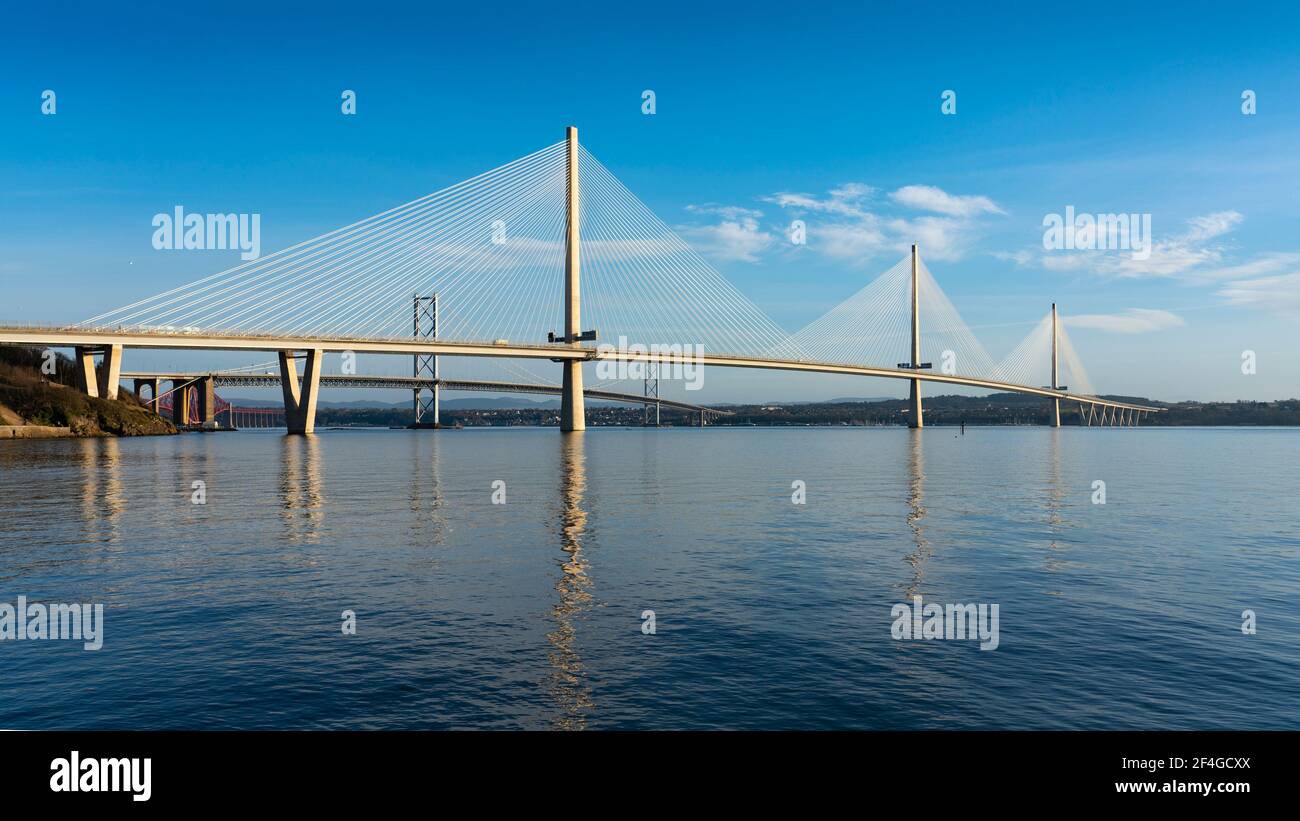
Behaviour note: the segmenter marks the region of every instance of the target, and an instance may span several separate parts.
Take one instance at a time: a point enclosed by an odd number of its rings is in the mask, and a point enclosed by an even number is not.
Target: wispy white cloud
[[[825,255],[837,259],[853,261],[867,259],[893,247],[893,242],[878,219],[872,215],[868,215],[854,223],[845,223],[815,224],[809,228],[813,247]]]
[[[1190,285],[1218,285],[1215,295],[1232,305],[1244,306],[1300,321],[1300,252],[1268,252],[1240,261],[1227,261],[1235,249],[1226,239],[1245,221],[1242,214],[1231,209],[1195,217],[1187,221],[1183,230],[1153,243],[1148,259],[1135,259],[1129,251],[1047,251],[1024,249],[1013,252],[995,252],[993,256],[1026,267],[1037,267],[1051,271],[1085,271],[1110,279],[1164,278]],[[1132,309],[1124,314],[1071,317],[1070,324],[1125,333],[1135,333],[1174,327],[1183,321],[1169,312]]]
[[[1237,281],[1225,285],[1217,292],[1218,296],[1225,298],[1228,304],[1252,307],[1277,315],[1291,319],[1300,320],[1300,270],[1284,274]]]
[[[911,243],[920,243],[929,259],[954,260],[963,257],[979,238],[980,216],[1005,213],[989,197],[954,195],[932,186],[906,186],[891,193],[882,210],[876,206],[878,189],[863,182],[846,182],[820,195],[786,191],[759,198],[806,222],[807,248],[833,259],[863,263],[882,253],[905,253]],[[897,212],[899,208],[932,213],[917,215]],[[774,236],[785,231],[782,227],[770,233]],[[735,215],[715,211],[726,219]],[[690,209],[703,214],[702,206]]]
[[[763,212],[737,206],[724,206],[715,204],[689,205],[686,209],[693,213],[719,216],[721,221],[712,225],[690,226],[679,226],[677,230],[686,237],[704,254],[723,261],[759,262],[762,254],[777,241],[776,235],[762,228],[759,222]]]
[[[1207,269],[1196,272],[1197,280],[1215,281],[1243,279],[1284,272],[1290,269],[1300,269],[1300,253],[1288,252],[1262,254],[1247,262],[1215,268]]]
[[[1002,214],[1006,213],[988,197],[972,195],[954,195],[934,186],[924,185],[909,185],[898,189],[890,194],[890,198],[901,205],[918,210],[928,211],[955,217],[969,217],[981,214]]]
[[[1202,268],[1222,262],[1225,248],[1212,241],[1227,234],[1243,221],[1243,215],[1235,211],[1224,211],[1196,217],[1188,221],[1188,230],[1154,242],[1150,254],[1147,259],[1136,259],[1128,251],[1104,255],[1099,270],[1103,273],[1122,278],[1195,276]]]
[[[1111,314],[1088,314],[1068,316],[1063,319],[1064,324],[1071,327],[1095,329],[1115,333],[1133,334],[1159,331],[1182,326],[1186,323],[1181,317],[1168,311],[1155,309],[1130,308],[1123,312]]]
[[[1150,242],[1150,253],[1143,256],[1127,249],[1052,250],[1045,251],[1040,248],[994,255],[1024,266],[1037,266],[1050,271],[1086,270],[1108,278],[1123,279],[1154,278],[1182,278],[1193,279],[1209,277],[1212,270],[1222,264],[1227,249],[1219,240],[1232,231],[1242,222],[1243,216],[1235,211],[1221,211],[1189,219],[1184,230]]]
[[[894,249],[903,252],[907,251],[911,243],[918,243],[926,258],[942,261],[956,261],[966,256],[979,239],[982,227],[980,223],[971,219],[929,216],[892,219],[889,224],[896,238]]]
[[[1242,222],[1244,216],[1238,212],[1229,210],[1196,217],[1188,221],[1191,228],[1183,237],[1186,242],[1200,242],[1220,236],[1229,232]]]
[[[688,212],[720,216],[726,219],[737,220],[748,218],[757,219],[762,217],[762,212],[758,210],[737,206],[722,205],[714,203],[708,203],[699,205],[693,204],[685,206]]]
[[[773,203],[784,209],[795,209],[812,212],[834,214],[862,219],[872,216],[866,207],[867,203],[874,195],[876,189],[864,183],[850,182],[831,189],[824,198],[805,193],[781,192],[760,198],[763,201]]]

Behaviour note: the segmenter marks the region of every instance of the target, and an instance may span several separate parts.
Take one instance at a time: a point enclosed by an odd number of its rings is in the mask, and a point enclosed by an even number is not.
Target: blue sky
[[[1246,9],[1220,4],[1145,4],[1105,13],[1066,6],[850,4],[805,8],[783,4],[664,4],[619,9],[609,4],[495,4],[481,11],[455,6],[224,4],[152,5],[111,12],[61,3],[5,11],[0,39],[0,318],[69,322],[237,264],[237,251],[171,253],[153,250],[151,217],[182,203],[190,211],[261,212],[263,251],[286,246],[461,180],[557,140],[568,123],[578,124],[586,147],[780,325],[795,331],[896,263],[908,241],[920,241],[929,267],[988,349],[1005,354],[1055,300],[1075,324],[1069,330],[1100,390],[1166,399],[1270,399],[1300,395],[1300,236],[1295,229],[1300,170],[1300,14],[1290,3]],[[1124,253],[1044,251],[1042,220],[1070,205],[1082,212],[1151,213],[1154,250],[1141,265]],[[744,384],[728,379],[722,400],[891,395],[896,387],[764,376]],[[796,217],[809,224],[809,244],[793,248],[783,232]],[[345,88],[358,92],[358,116],[340,116],[338,95]],[[40,114],[42,90],[57,91],[57,115]],[[941,93],[957,92],[957,114],[941,114]],[[641,114],[642,90],[656,91],[656,114]],[[1256,351],[1257,374],[1240,373],[1244,350]],[[1241,113],[1244,89],[1256,93],[1257,114]],[[175,354],[158,354],[138,366],[170,364]]]

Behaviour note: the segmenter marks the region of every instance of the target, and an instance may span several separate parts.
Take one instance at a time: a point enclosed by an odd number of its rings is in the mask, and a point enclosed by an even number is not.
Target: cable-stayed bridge
[[[600,388],[584,389],[583,363],[634,365],[633,374],[605,381],[641,381],[644,398],[657,398],[660,369],[723,367],[852,375],[908,380],[910,387],[909,426],[923,427],[922,382],[1040,395],[1050,403],[1052,425],[1060,425],[1062,401],[1078,407],[1080,423],[1133,423],[1157,408],[1100,398],[1053,308],[1006,358],[996,361],[980,344],[912,246],[911,254],[797,334],[784,331],[660,220],[579,143],[572,127],[565,140],[448,188],[233,268],[63,327],[0,326],[0,343],[74,348],[78,386],[88,393],[115,397],[121,380],[123,351],[135,348],[275,352],[290,432],[312,432],[319,389],[335,377],[323,374],[326,353],[412,355],[417,423],[426,411],[436,424],[438,390],[479,380],[444,380],[439,371],[443,357],[491,358],[523,372],[541,363],[559,363],[560,382],[546,384],[531,371],[527,380],[497,384],[553,390],[561,395],[561,429],[576,432],[585,429],[584,398]],[[171,375],[210,391],[220,374]],[[147,381],[163,375],[132,374]]]

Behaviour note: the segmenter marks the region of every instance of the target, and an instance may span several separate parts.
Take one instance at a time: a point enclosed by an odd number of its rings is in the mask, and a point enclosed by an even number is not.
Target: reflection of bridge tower
[[[312,436],[302,437],[285,437],[281,440],[280,513],[285,530],[286,541],[293,543],[318,543],[325,514],[325,499],[323,489],[321,456],[319,440]]]
[[[592,578],[588,575],[589,563],[583,554],[583,541],[587,527],[588,513],[582,508],[586,487],[584,437],[565,437],[562,441],[560,484],[562,505],[560,509],[561,549],[565,556],[560,577],[555,586],[558,598],[552,609],[556,624],[547,637],[553,648],[548,658],[553,668],[550,690],[559,712],[552,721],[556,729],[584,729],[588,715],[595,706],[577,640],[577,627],[584,613],[592,607]]]
[[[414,428],[439,428],[439,367],[437,354],[416,354],[414,358],[413,375],[416,379],[426,378],[432,381],[430,388],[418,385],[413,389]],[[414,296],[413,313],[413,333],[416,340],[436,340],[438,336],[438,312],[437,293],[429,297]]]
[[[909,475],[907,523],[912,532],[912,540],[916,549],[904,558],[913,570],[913,576],[904,594],[907,599],[918,594],[925,570],[926,563],[932,552],[929,540],[925,536],[922,521],[926,515],[926,509],[924,505],[924,487],[925,479],[922,435],[918,433],[909,433],[907,462]]]

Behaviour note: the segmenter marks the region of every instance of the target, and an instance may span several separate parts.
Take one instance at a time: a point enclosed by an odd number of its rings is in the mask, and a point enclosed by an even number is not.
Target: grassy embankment
[[[110,400],[86,396],[73,387],[73,363],[65,356],[57,356],[55,373],[47,376],[41,372],[42,350],[0,346],[0,426],[68,428],[67,436],[133,436],[177,433],[175,427],[142,405],[125,389],[119,391],[119,399]],[[10,435],[22,435],[22,431],[9,431]]]

